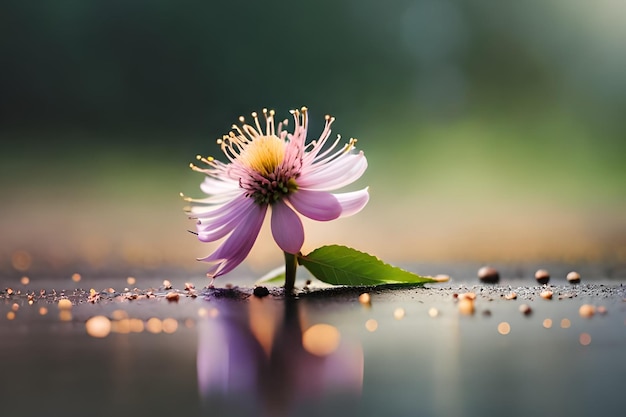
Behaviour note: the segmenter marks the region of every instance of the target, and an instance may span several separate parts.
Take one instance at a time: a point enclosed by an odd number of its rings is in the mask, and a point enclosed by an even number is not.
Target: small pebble
[[[359,297],[358,299],[361,304],[366,305],[370,305],[371,303],[371,297],[369,293],[362,293]]]
[[[163,284],[164,289],[172,289],[172,285],[170,281],[166,279],[165,281],[164,279],[162,286]]]
[[[166,299],[171,302],[176,302],[178,301],[180,297],[178,293],[174,292],[170,292],[166,294]]]
[[[61,310],[68,310],[72,308],[72,304],[70,300],[68,299],[62,299],[58,301],[58,308]]]
[[[588,318],[592,317],[595,313],[595,308],[593,305],[587,304],[583,304],[579,309],[579,314],[581,317]]]
[[[529,305],[525,304],[521,304],[519,307],[519,310],[522,314],[526,315],[530,315],[532,311],[531,307]]]
[[[269,295],[269,291],[267,287],[261,286],[256,286],[253,291],[253,295],[260,298],[265,297]]]
[[[553,292],[550,290],[545,290],[540,293],[540,295],[541,297],[548,300],[552,299],[553,295]]]
[[[475,300],[476,298],[476,294],[472,292],[468,292],[466,293],[458,294],[457,297],[460,300],[464,299]]]
[[[400,320],[404,318],[405,316],[405,310],[402,308],[396,308],[393,313],[394,317],[396,320]]]
[[[511,293],[505,295],[504,298],[507,300],[513,300],[517,299],[517,294],[515,292],[511,292]]]
[[[438,316],[439,314],[439,312],[436,308],[432,307],[428,310],[428,315],[432,318],[434,318]]]
[[[576,284],[580,283],[581,278],[579,273],[575,271],[572,271],[568,273],[566,278],[569,283]]]
[[[478,271],[478,277],[481,282],[486,283],[495,283],[499,282],[499,275],[498,271],[494,268],[489,266],[482,266]]]
[[[544,285],[548,283],[550,279],[550,275],[548,271],[544,269],[538,269],[535,274],[535,278],[539,284],[540,284]]]

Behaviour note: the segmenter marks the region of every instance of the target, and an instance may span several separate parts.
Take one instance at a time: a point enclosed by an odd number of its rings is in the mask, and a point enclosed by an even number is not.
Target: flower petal
[[[302,223],[295,211],[293,210],[282,201],[278,201],[272,206],[271,227],[274,239],[280,248],[285,252],[293,254],[297,254],[301,249],[304,242],[304,231]]]
[[[288,197],[289,202],[298,212],[311,219],[319,221],[328,221],[338,218],[342,212],[342,208],[336,197],[332,194],[328,192],[307,190],[302,189],[295,192]]]
[[[342,210],[340,217],[345,217],[350,216],[357,213],[363,209],[367,203],[369,199],[368,187],[359,191],[344,193],[339,193],[333,194],[338,201],[341,206]]]
[[[208,195],[212,195],[229,193],[240,188],[238,182],[227,178],[221,178],[219,179],[206,176],[203,181],[200,185],[201,190]]]
[[[203,242],[211,242],[219,239],[225,236],[245,220],[254,210],[256,204],[250,199],[244,199],[238,206],[233,208],[230,212],[224,213],[221,217],[205,220],[199,220],[197,225],[198,239]]]
[[[367,168],[367,160],[362,152],[355,154],[346,154],[334,160],[320,164],[315,164],[303,167],[301,176],[297,181],[299,187],[307,189],[318,190],[334,190],[349,184],[360,178]]]
[[[229,272],[241,263],[249,253],[257,237],[263,222],[267,208],[267,206],[261,206],[253,204],[251,211],[233,231],[229,237],[221,244],[219,248],[207,257],[197,259],[201,261],[212,263],[213,265],[207,274],[210,277],[214,278]]]
[[[195,218],[202,219],[214,219],[226,215],[235,208],[241,205],[243,201],[248,200],[243,193],[240,193],[228,201],[217,204],[212,203],[203,205],[202,200],[193,200],[197,205],[190,207],[188,213]]]

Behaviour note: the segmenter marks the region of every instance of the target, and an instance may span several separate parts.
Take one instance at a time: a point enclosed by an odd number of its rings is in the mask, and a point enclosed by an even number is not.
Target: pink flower
[[[328,143],[334,118],[327,115],[324,129],[318,140],[306,143],[308,120],[307,110],[304,106],[301,111],[291,110],[296,125],[292,134],[282,129],[287,119],[275,126],[274,111],[263,109],[265,128],[263,132],[257,113],[252,113],[254,126],[244,123],[244,117],[239,117],[242,126],[233,125],[231,132],[217,141],[229,162],[220,162],[211,157],[196,157],[208,167],[201,168],[191,164],[193,170],[207,174],[200,189],[209,196],[203,199],[184,198],[195,204],[187,210],[191,217],[197,220],[197,233],[200,241],[213,242],[228,236],[214,252],[201,260],[212,264],[206,276],[214,278],[227,273],[240,264],[249,253],[258,235],[268,209],[271,208],[271,229],[275,241],[284,252],[296,254],[301,250],[304,240],[304,228],[297,213],[318,221],[328,221],[357,213],[365,206],[369,198],[367,188],[355,192],[341,193],[329,192],[350,184],[362,176],[367,167],[367,161],[362,151],[355,152],[355,138],[339,148],[340,136],[332,143]]]

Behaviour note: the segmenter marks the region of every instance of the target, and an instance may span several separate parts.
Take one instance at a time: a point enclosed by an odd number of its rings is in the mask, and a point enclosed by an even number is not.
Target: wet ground
[[[582,283],[573,285],[565,279],[568,267],[556,268],[547,286],[534,281],[532,266],[504,271],[498,284],[482,284],[476,277],[476,270],[463,266],[437,269],[452,276],[451,281],[419,287],[301,289],[296,298],[284,297],[280,288],[270,287],[266,296],[243,278],[231,286],[212,289],[177,278],[86,279],[15,282],[0,289],[0,348],[3,374],[0,384],[0,408],[2,416],[83,415],[210,416],[294,416],[377,415],[402,416],[564,415],[575,416],[620,414],[623,410],[626,336],[626,279],[615,269],[581,267]]]

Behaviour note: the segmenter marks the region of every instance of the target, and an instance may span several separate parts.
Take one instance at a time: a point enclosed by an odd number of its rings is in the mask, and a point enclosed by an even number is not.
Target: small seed
[[[580,283],[581,278],[579,273],[575,271],[572,271],[568,273],[566,278],[569,283],[576,284]]]
[[[505,299],[509,300],[513,300],[517,299],[517,294],[515,292],[511,292],[511,293],[505,295]]]
[[[535,275],[535,279],[536,279],[538,283],[543,285],[548,283],[550,278],[550,275],[548,271],[544,269],[540,269],[536,271]]]
[[[579,314],[581,317],[588,318],[592,317],[595,313],[595,308],[593,305],[587,304],[583,304],[579,309]]]
[[[553,293],[553,292],[549,290],[545,290],[540,293],[540,295],[541,297],[548,300],[552,299]]]
[[[532,311],[531,307],[529,305],[525,304],[521,304],[519,307],[519,310],[522,314],[526,315],[530,315]]]
[[[482,266],[478,271],[478,277],[481,282],[486,283],[497,283],[500,277],[498,272],[495,268],[488,266]]]

